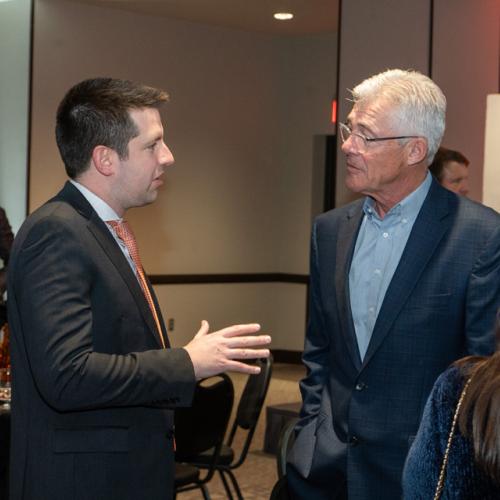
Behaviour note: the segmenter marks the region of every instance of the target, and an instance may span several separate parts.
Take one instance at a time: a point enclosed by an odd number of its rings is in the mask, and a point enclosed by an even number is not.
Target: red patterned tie
[[[140,284],[151,311],[153,315],[163,348],[166,347],[161,327],[153,300],[147,284],[143,268],[140,259],[136,239],[129,225],[126,221],[118,221],[112,220],[107,222],[113,228],[118,237],[124,242],[135,265]]]

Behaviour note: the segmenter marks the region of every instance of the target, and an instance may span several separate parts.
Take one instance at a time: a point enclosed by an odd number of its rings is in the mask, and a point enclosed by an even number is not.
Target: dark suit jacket
[[[190,404],[195,385],[194,370],[185,349],[162,349],[153,318],[136,277],[108,229],[77,189],[68,183],[58,195],[30,216],[19,231],[12,250],[9,268],[9,317],[11,333],[13,383],[10,499],[64,500],[73,499],[167,499],[172,497],[173,459],[173,411],[165,409]]]
[[[418,427],[423,407],[436,378],[453,361],[468,353],[487,354],[493,350],[493,328],[496,309],[500,303],[500,217],[495,211],[449,192],[433,181],[386,294],[364,360],[360,359],[350,307],[348,278],[355,242],[363,215],[361,200],[319,216],[314,224],[311,249],[310,315],[303,358],[307,368],[306,378],[301,382],[303,405],[296,442],[289,459],[291,464],[290,483],[298,498],[335,498],[335,492],[344,489],[349,499],[397,499],[401,497],[400,478],[406,454]]]

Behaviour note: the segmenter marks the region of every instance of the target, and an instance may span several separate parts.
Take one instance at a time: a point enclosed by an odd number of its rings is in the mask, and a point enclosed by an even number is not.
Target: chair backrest
[[[298,417],[294,417],[289,420],[283,427],[281,431],[278,446],[277,457],[277,466],[278,478],[282,478],[286,475],[286,471],[287,459],[288,453],[292,446],[295,440],[295,427],[299,419]]]
[[[259,374],[255,375],[250,375],[245,386],[239,402],[236,417],[230,432],[228,439],[228,446],[231,446],[238,427],[248,431],[242,450],[238,459],[231,464],[230,468],[236,468],[240,466],[246,458],[258,421],[267,393],[271,379],[273,360],[271,355],[267,358],[263,359],[259,359],[255,362],[260,366],[261,370]]]
[[[234,399],[234,391],[232,382],[228,375],[220,374],[213,377],[199,381],[196,387],[191,407],[176,409],[175,416],[176,460],[180,462],[189,462],[191,458],[210,449],[214,448],[214,463],[219,454],[227,427],[231,412]]]
[[[288,490],[288,484],[286,475],[287,455],[295,440],[295,427],[299,419],[298,417],[294,417],[286,422],[281,431],[279,440],[277,456],[277,465],[278,479],[273,488],[269,500],[288,500],[291,498]]]
[[[264,359],[259,359],[255,362],[262,369],[258,375],[250,375],[242,393],[238,406],[236,421],[237,425],[244,429],[248,430],[256,426],[268,389],[271,377],[273,361],[271,357]]]

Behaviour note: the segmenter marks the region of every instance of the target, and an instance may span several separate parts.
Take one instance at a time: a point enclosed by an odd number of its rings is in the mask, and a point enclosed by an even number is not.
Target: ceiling
[[[65,0],[150,15],[160,16],[245,30],[280,35],[300,35],[336,32],[338,23],[338,0]],[[276,21],[273,17],[273,12],[293,12],[294,19],[287,21]]]

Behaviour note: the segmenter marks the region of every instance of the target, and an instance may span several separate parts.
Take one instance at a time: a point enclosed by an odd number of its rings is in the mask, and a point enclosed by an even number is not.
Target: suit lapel
[[[425,201],[415,222],[397,268],[386,292],[363,363],[364,368],[379,347],[386,336],[414,288],[441,240],[451,224],[451,217],[447,217],[450,211],[449,198],[446,191],[433,181]]]
[[[341,324],[341,331],[348,348],[352,360],[358,370],[361,366],[361,360],[357,343],[350,305],[349,288],[349,271],[357,235],[363,215],[362,206],[362,200],[359,203],[351,207],[346,216],[340,223],[338,231],[336,259],[335,288],[338,310],[338,314]]]
[[[121,276],[133,297],[144,320],[160,347],[161,342],[154,319],[146,299],[138,281],[126,258],[111,234],[107,226],[100,218],[82,194],[71,183],[67,183],[62,191],[57,195],[56,199],[65,201],[71,205],[84,217],[89,220],[87,226],[90,232],[95,238]],[[147,279],[149,288],[160,318],[159,308],[157,302],[154,292],[148,280]],[[167,337],[161,318],[160,323],[162,327],[165,340],[167,343]]]

